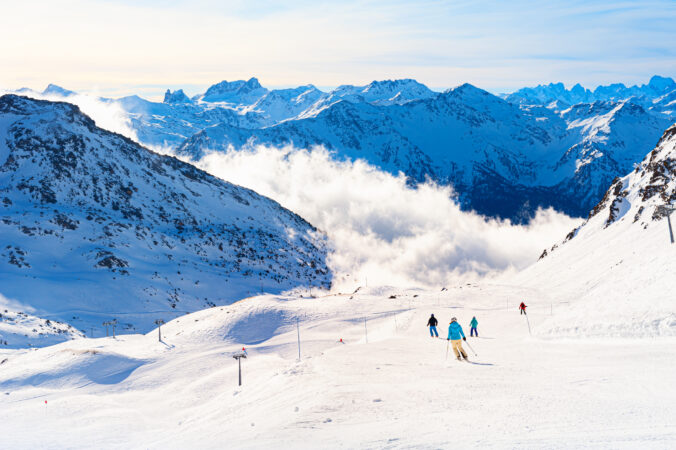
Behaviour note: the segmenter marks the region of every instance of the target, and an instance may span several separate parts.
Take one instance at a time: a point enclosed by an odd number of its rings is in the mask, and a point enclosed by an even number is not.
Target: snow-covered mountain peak
[[[481,102],[488,100],[497,103],[504,103],[504,101],[490,93],[469,83],[465,83],[458,86],[447,90],[442,94],[449,98],[456,98],[461,99],[466,102],[476,101]]]
[[[337,99],[341,99],[357,103],[369,103],[381,105],[402,104],[415,100],[426,99],[435,97],[439,94],[432,91],[424,85],[412,79],[398,79],[396,80],[375,80],[365,86],[342,85],[329,93],[323,101],[324,104],[334,103]]]
[[[76,94],[75,92],[50,83],[41,94],[46,95],[56,95],[66,97],[71,96]]]
[[[603,218],[605,228],[627,215],[635,223],[640,221],[644,228],[648,227],[650,222],[663,219],[665,215],[663,207],[674,207],[676,203],[676,123],[667,129],[655,148],[629,175],[615,180],[600,203],[590,213],[590,221],[596,216]]]
[[[207,90],[204,95],[196,97],[200,100],[206,102],[223,102],[237,104],[252,104],[268,92],[266,88],[262,87],[257,78],[253,77],[248,80],[239,80],[230,82],[225,80],[211,86]]]
[[[168,104],[175,103],[173,104],[180,103],[191,103],[191,99],[186,95],[182,89],[179,89],[173,92],[169,89],[167,89],[164,98],[163,102]]]
[[[401,100],[409,100],[429,98],[438,95],[425,86],[413,79],[399,79],[395,80],[384,80],[380,81],[374,80],[362,89],[360,93],[371,96],[385,97],[390,96],[389,99],[397,97]]]
[[[661,94],[665,93],[672,90],[676,89],[676,82],[670,77],[664,77],[656,75],[651,78],[647,86],[653,89],[656,93]]]

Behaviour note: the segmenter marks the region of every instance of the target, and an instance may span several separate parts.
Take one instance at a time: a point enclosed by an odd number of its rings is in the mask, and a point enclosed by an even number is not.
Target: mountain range
[[[185,157],[200,159],[206,152],[236,150],[253,145],[311,147],[326,146],[339,159],[362,159],[393,174],[404,173],[412,185],[430,180],[443,185],[452,185],[462,207],[490,217],[508,218],[516,222],[527,222],[539,207],[553,207],[570,215],[583,216],[596,204],[615,177],[629,171],[655,144],[664,130],[675,120],[676,84],[671,78],[654,76],[647,85],[626,87],[622,84],[600,86],[592,91],[577,85],[568,90],[560,83],[521,89],[511,94],[495,95],[468,84],[442,92],[435,92],[412,79],[376,81],[364,86],[343,85],[329,92],[323,92],[311,85],[288,89],[267,90],[255,79],[219,82],[191,99],[181,90],[168,90],[162,103],[148,101],[136,96],[102,100],[121,107],[126,113],[140,143],[169,150]],[[71,95],[70,91],[50,85],[45,92]]]

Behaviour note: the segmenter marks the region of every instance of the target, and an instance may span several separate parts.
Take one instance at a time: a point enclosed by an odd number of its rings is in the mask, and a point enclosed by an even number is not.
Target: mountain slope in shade
[[[676,209],[676,124],[667,130],[658,144],[631,173],[614,181],[604,197],[590,213],[586,222],[568,235],[564,241],[545,251],[539,261],[519,275],[516,281],[528,285],[539,286],[561,301],[576,300],[573,306],[563,308],[546,325],[551,335],[580,336],[676,336],[676,300],[673,293],[676,288],[676,244],[671,244],[665,205]],[[672,228],[676,221],[676,215],[672,215]]]
[[[329,286],[331,274],[325,262],[327,252],[324,237],[302,218],[255,192],[224,182],[174,158],[158,155],[119,135],[100,129],[74,105],[33,100],[11,95],[0,97],[0,294],[35,311],[35,315],[47,319],[66,321],[79,329],[100,325],[101,321],[117,318],[121,328],[147,330],[159,313],[180,314],[216,304],[227,304],[262,290],[280,292],[301,285]]]

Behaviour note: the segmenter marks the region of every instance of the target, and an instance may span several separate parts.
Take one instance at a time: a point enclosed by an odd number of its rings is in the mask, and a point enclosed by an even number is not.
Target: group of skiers
[[[468,360],[467,355],[462,346],[462,340],[466,341],[466,337],[464,333],[461,325],[457,322],[457,318],[454,316],[449,324],[447,340],[451,342],[454,353],[459,361],[463,359]],[[427,324],[428,325],[431,337],[439,337],[437,329],[438,321],[432,313]],[[470,337],[478,336],[478,321],[474,315],[470,323]],[[520,315],[526,314],[526,306],[524,302],[519,305]]]
[[[461,325],[457,322],[457,318],[453,317],[449,325],[447,339],[451,342],[454,353],[458,361],[463,359],[468,360],[467,354],[466,353],[462,346],[462,342],[467,340]],[[438,320],[432,314],[428,321],[428,325],[431,337],[439,337],[437,330]],[[478,336],[477,325],[478,327],[478,320],[474,316],[470,322],[471,336]]]

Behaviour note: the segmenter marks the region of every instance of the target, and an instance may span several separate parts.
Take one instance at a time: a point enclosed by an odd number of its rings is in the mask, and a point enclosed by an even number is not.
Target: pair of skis
[[[478,355],[471,346],[468,341],[465,340],[465,342],[470,349],[475,355],[475,356],[479,356]],[[445,359],[447,360],[448,358],[448,354],[449,350],[450,340],[447,340],[446,357]],[[468,362],[469,362],[466,358],[465,360]]]

